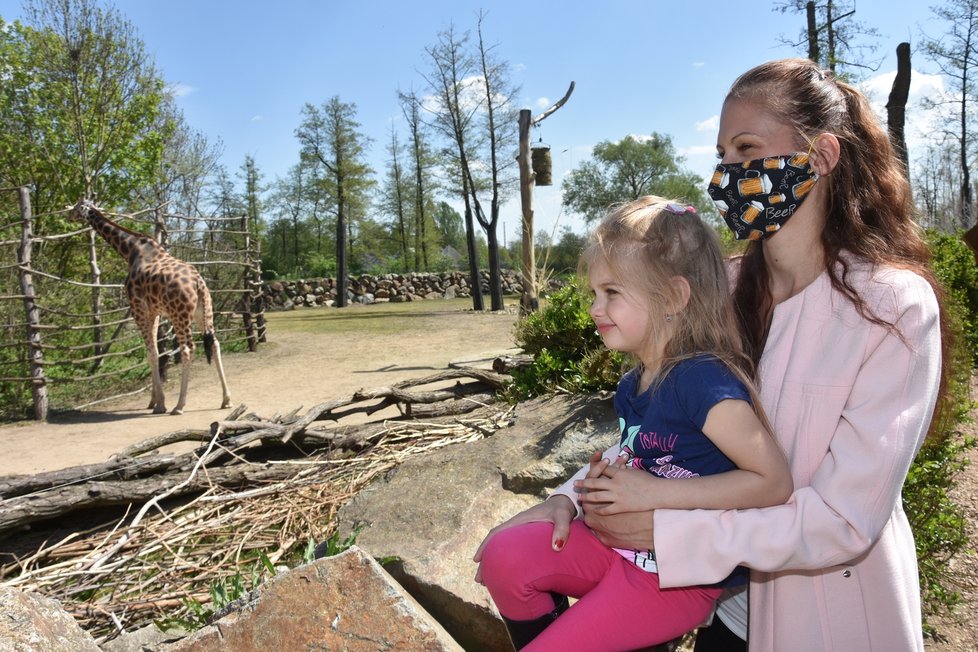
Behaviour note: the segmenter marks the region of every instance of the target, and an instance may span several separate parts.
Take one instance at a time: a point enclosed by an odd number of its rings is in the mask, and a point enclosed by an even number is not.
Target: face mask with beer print
[[[808,153],[799,152],[791,154],[767,157],[731,164],[718,164],[708,186],[708,193],[737,240],[757,240],[769,237],[778,231],[795,212],[814,185],[819,175],[811,169]]]

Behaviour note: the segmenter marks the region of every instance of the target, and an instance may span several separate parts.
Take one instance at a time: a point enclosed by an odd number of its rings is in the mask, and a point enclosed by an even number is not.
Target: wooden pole
[[[46,420],[49,405],[45,374],[43,368],[43,351],[41,347],[41,327],[31,273],[32,241],[32,219],[29,192],[28,187],[20,187],[18,191],[22,225],[22,236],[18,254],[20,284],[24,302],[28,327],[28,353],[35,420]]]
[[[519,168],[522,223],[522,275],[521,314],[528,314],[536,311],[539,307],[539,299],[537,295],[534,240],[533,189],[535,182],[535,176],[531,169],[530,128],[538,124],[564,104],[574,90],[575,83],[572,80],[566,93],[561,99],[538,116],[531,118],[531,111],[525,108],[519,112],[519,147],[517,159]]]
[[[166,340],[167,329],[164,323],[164,319],[161,319],[157,327],[156,338],[156,343],[158,358],[158,367],[161,379],[166,382],[167,376],[167,371],[170,359],[170,353],[171,347],[167,345]],[[154,209],[154,237],[157,242],[164,250],[168,250],[168,233],[166,229],[164,213],[163,212],[163,203]]]
[[[522,220],[522,280],[521,313],[525,315],[537,311],[539,306],[536,284],[536,272],[534,239],[533,188],[535,181],[530,162],[530,141],[531,111],[523,108],[519,113],[519,140],[518,163],[519,171]]]
[[[257,348],[257,335],[253,323],[252,315],[253,305],[253,269],[250,254],[251,245],[248,215],[244,214],[242,218],[242,229],[244,237],[244,246],[245,266],[243,276],[243,283],[241,305],[243,320],[249,352],[255,352]]]

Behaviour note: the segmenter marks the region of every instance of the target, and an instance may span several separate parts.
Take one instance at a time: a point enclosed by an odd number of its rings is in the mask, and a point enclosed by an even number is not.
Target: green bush
[[[573,279],[549,297],[543,309],[520,320],[516,328],[516,343],[528,354],[534,355],[533,366],[514,370],[510,392],[515,399],[523,399],[553,391],[588,392],[615,388],[625,363],[624,356],[605,348],[588,313],[590,298],[581,287],[577,279]]]
[[[977,443],[961,434],[961,425],[970,421],[974,405],[970,398],[970,380],[978,355],[978,271],[971,250],[959,238],[929,230],[926,234],[933,258],[932,268],[946,291],[945,306],[952,338],[948,358],[950,367],[945,397],[937,409],[928,439],[912,465],[903,490],[904,507],[915,535],[925,633],[934,634],[927,617],[954,609],[961,601],[955,579],[947,574],[947,564],[955,555],[968,552],[971,545],[964,527],[965,519],[962,507],[951,499],[950,494],[956,483],[955,478],[967,466],[966,451]]]

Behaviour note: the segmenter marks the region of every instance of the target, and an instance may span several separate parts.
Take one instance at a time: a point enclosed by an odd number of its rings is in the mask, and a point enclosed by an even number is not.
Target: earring
[[[665,316],[665,321],[670,322],[673,320],[673,316],[672,314],[668,314],[666,315]]]

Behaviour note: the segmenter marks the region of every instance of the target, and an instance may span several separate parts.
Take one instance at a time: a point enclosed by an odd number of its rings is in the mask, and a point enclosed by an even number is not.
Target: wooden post
[[[534,177],[531,169],[529,136],[531,123],[531,113],[528,108],[519,111],[519,138],[518,165],[519,169],[522,223],[522,254],[521,258],[522,274],[521,313],[525,315],[536,311],[539,306],[536,285],[536,273],[534,237],[533,193]]]
[[[244,237],[244,245],[245,267],[242,275],[243,287],[241,302],[242,315],[249,352],[255,352],[257,348],[257,337],[252,317],[253,303],[252,297],[253,291],[253,283],[252,266],[250,256],[250,233],[247,214],[243,214],[242,219],[242,230]]]
[[[531,168],[530,135],[530,128],[538,124],[564,104],[574,90],[575,83],[572,80],[566,93],[560,100],[536,117],[530,118],[530,110],[524,109],[519,112],[519,147],[517,159],[519,168],[522,223],[522,273],[523,287],[521,297],[521,314],[528,314],[537,310],[539,306],[539,299],[537,295],[534,238],[534,219],[532,203],[533,199],[534,175]]]
[[[261,240],[256,240],[256,254],[253,260],[252,276],[253,282],[252,288],[253,292],[252,298],[253,306],[257,305],[256,316],[256,321],[259,343],[264,343],[267,341],[266,336],[266,326],[264,305],[262,295]]]
[[[18,190],[22,225],[21,243],[18,252],[19,273],[21,290],[24,300],[28,330],[28,355],[30,367],[31,386],[36,420],[46,420],[49,403],[45,376],[43,366],[43,351],[41,347],[41,334],[39,312],[37,307],[31,271],[32,243],[32,220],[29,189],[21,186]]]
[[[158,367],[161,379],[166,382],[167,376],[167,371],[170,359],[170,353],[171,347],[167,346],[166,339],[166,335],[167,329],[164,323],[165,319],[161,319],[157,327],[156,339],[156,343],[158,358]],[[154,209],[154,238],[157,242],[164,250],[168,250],[167,242],[168,238],[162,206],[161,204]]]

